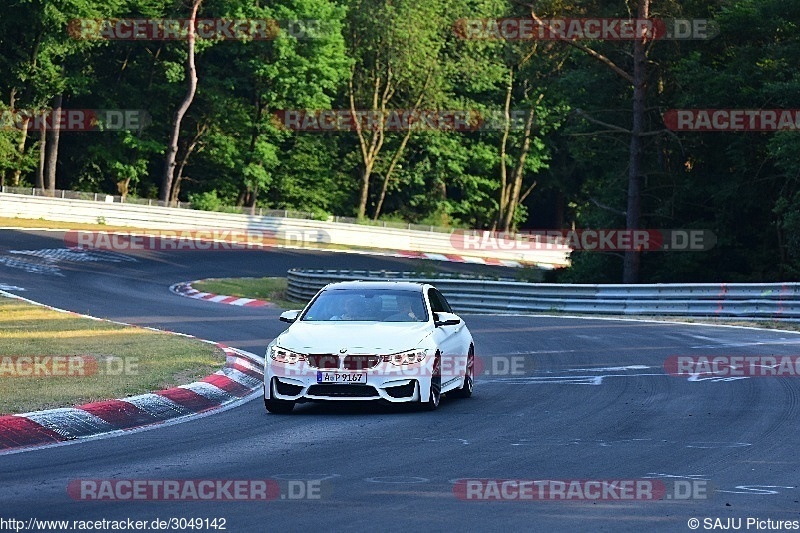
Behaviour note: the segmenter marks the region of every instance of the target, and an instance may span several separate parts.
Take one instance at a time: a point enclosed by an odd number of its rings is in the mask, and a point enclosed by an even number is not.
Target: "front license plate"
[[[362,384],[366,384],[366,373],[353,373],[329,372],[317,371],[317,383],[327,383]]]

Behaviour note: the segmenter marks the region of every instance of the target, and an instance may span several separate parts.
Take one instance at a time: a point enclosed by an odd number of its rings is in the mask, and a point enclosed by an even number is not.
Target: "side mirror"
[[[448,326],[456,325],[461,323],[461,319],[456,315],[452,313],[442,312],[434,313],[434,321],[435,327]]]
[[[299,310],[292,310],[283,312],[279,317],[279,320],[283,322],[292,323],[296,321],[301,311]]]

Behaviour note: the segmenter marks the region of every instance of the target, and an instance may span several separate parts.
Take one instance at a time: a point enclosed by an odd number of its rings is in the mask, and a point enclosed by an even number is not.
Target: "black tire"
[[[431,380],[431,384],[429,398],[422,404],[425,411],[433,411],[437,409],[440,403],[441,397],[441,359],[439,354],[437,353],[434,361]]]
[[[472,396],[474,383],[474,347],[470,346],[467,359],[467,365],[466,367],[464,381],[461,387],[450,392],[448,394],[456,398],[468,398]]]
[[[268,400],[265,396],[264,401],[266,410],[270,413],[275,414],[287,414],[291,413],[294,407],[295,403],[294,401],[275,399],[269,398]]]
[[[271,399],[265,399],[264,401],[266,410],[270,413],[275,414],[287,414],[291,413],[296,402],[292,401]]]

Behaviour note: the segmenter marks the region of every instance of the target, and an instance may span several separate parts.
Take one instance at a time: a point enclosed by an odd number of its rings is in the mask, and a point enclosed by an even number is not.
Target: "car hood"
[[[414,348],[432,332],[432,325],[428,323],[416,323],[348,322],[341,321],[331,322],[299,322],[294,323],[276,339],[276,344],[287,349],[304,353],[337,353],[346,348],[349,353],[359,354],[360,353],[381,355],[395,353]]]

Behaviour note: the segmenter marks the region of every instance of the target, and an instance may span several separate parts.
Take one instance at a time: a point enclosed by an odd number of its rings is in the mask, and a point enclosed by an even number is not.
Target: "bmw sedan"
[[[265,358],[264,393],[266,409],[272,413],[290,413],[297,402],[314,401],[369,400],[396,403],[414,403],[427,410],[436,409],[444,392],[451,397],[468,397],[472,394],[474,370],[474,348],[472,336],[462,319],[454,314],[446,299],[435,287],[427,284],[404,282],[355,281],[330,284],[321,289],[302,311],[286,311],[279,319],[292,324],[268,346]]]

